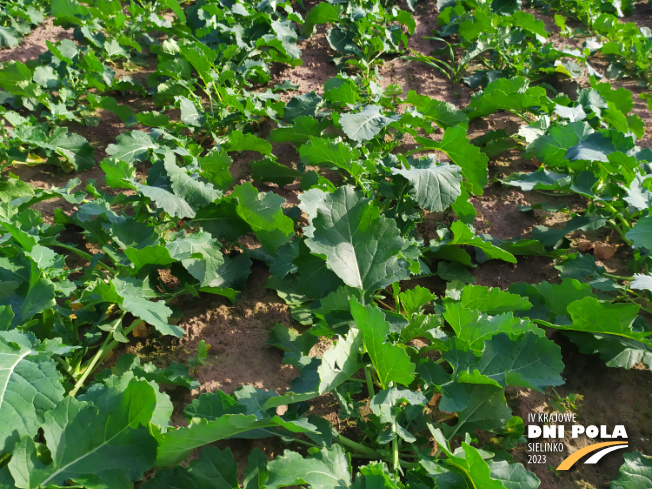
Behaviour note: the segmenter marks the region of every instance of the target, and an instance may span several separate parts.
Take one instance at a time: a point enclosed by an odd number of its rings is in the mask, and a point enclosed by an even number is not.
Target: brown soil
[[[292,367],[282,365],[282,354],[267,345],[270,330],[277,323],[292,325],[289,309],[266,285],[268,272],[264,266],[255,265],[242,295],[234,305],[220,298],[204,294],[183,304],[184,316],[181,323],[188,334],[165,354],[165,358],[185,361],[194,355],[199,341],[204,340],[210,345],[207,364],[197,369],[198,390],[175,400],[178,408],[201,393],[220,389],[229,393],[246,384],[283,393],[296,372]],[[599,358],[580,354],[563,335],[555,335],[564,352],[566,384],[556,390],[560,397],[577,392],[585,397],[577,410],[578,418],[590,424],[625,424],[630,438],[630,448],[652,452],[652,396],[652,383],[648,371],[607,368]],[[560,203],[534,192],[523,192],[494,183],[486,188],[484,194],[471,199],[478,212],[475,225],[478,231],[502,239],[528,236],[534,225],[557,226],[566,219],[564,215],[521,212],[517,207],[543,202]],[[381,85],[397,84],[403,88],[403,96],[409,89],[464,108],[470,100],[471,90],[464,85],[454,86],[439,73],[421,63],[389,58],[380,68]],[[303,64],[299,67],[275,69],[270,86],[287,80],[300,85],[299,91],[282,93],[285,101],[295,95],[314,91],[321,94],[324,82],[338,73],[329,59],[332,54],[325,39],[325,27],[320,25],[315,36],[300,42]],[[578,466],[568,473],[557,475],[545,465],[527,464],[527,455],[522,446],[513,455],[539,476],[544,489],[605,488],[615,476],[622,459],[619,451],[610,455],[598,466]],[[520,256],[517,265],[491,259],[473,271],[477,284],[505,288],[516,282],[556,281],[557,275],[552,258]],[[45,40],[54,41],[71,37],[71,33],[47,21],[13,49],[0,51],[0,61],[33,59],[45,50]],[[408,47],[423,54],[431,54],[435,44],[423,37],[431,34],[436,25],[437,10],[435,0],[425,0],[418,3],[415,17],[417,28]],[[94,128],[70,127],[86,137],[97,150],[98,161],[105,157],[104,148],[126,129],[114,115],[103,112],[100,125]],[[527,419],[527,413],[544,411],[552,395],[512,388],[509,392],[509,401],[515,414]],[[48,167],[11,168],[23,180],[41,188],[64,185],[70,177]],[[482,121],[473,122],[469,131],[470,138],[484,134],[487,130],[504,129],[509,133],[517,131],[522,121],[510,114],[497,114]],[[491,162],[491,179],[498,178],[515,171],[533,171],[533,163],[509,152]],[[623,86],[635,93],[635,112],[641,116],[648,126],[652,126],[652,115],[638,95],[647,91],[630,79],[613,82],[614,87]],[[239,461],[244,460],[252,446],[266,447],[269,453],[280,453],[280,444],[263,440],[229,442]],[[243,153],[234,157],[233,182],[250,180],[249,164],[258,154]],[[299,157],[290,145],[274,145],[281,161],[289,165],[295,165]],[[322,400],[312,408],[328,418],[337,426],[339,422],[331,402]],[[650,25],[652,9],[640,2],[639,10],[632,20],[642,25]],[[299,191],[295,185],[276,191],[288,200],[288,205],[296,204]],[[444,285],[438,278],[430,278],[417,281],[441,294]],[[47,220],[61,203],[44,202],[38,208]],[[97,168],[76,176],[85,181],[92,178],[102,182],[102,171]],[[608,264],[613,271],[624,263],[617,253]],[[574,450],[589,442],[566,440],[568,449]],[[537,13],[554,32],[556,28],[550,18]],[[640,146],[652,146],[649,130]],[[550,456],[550,465],[555,466],[562,458]],[[174,420],[183,425],[183,418],[178,409]],[[569,44],[558,36],[553,41],[556,45]],[[133,98],[120,99],[126,103],[140,103]],[[571,199],[564,202],[571,206],[581,203]],[[576,86],[587,86],[585,80]]]

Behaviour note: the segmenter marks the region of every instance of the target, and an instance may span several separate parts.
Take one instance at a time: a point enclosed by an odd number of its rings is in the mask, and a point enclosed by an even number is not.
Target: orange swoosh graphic
[[[614,442],[605,442],[593,444],[583,448],[573,453],[561,462],[562,463],[555,469],[559,471],[565,470],[569,470],[579,459],[592,452],[608,446],[616,445],[621,444],[627,444],[627,441],[616,441]]]

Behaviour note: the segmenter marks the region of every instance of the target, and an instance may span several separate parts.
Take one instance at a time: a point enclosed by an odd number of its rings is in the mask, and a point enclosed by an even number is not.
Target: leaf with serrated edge
[[[395,222],[380,215],[379,211],[376,207],[369,205],[369,201],[351,187],[343,186],[331,194],[325,194],[315,201],[315,207],[302,205],[303,210],[310,208],[317,212],[310,215],[314,229],[311,236],[306,239],[306,243],[312,252],[326,256],[326,264],[348,285],[368,291],[378,290],[392,283],[409,277],[409,264],[400,258],[400,253],[409,246],[401,236]]]
[[[349,457],[339,445],[334,445],[330,448],[325,448],[313,453],[309,458],[304,458],[298,453],[286,450],[283,455],[268,463],[269,478],[264,486],[269,489],[307,484],[314,489],[339,489],[351,486],[352,481]]]
[[[30,437],[23,437],[17,449],[23,456],[12,457],[9,467],[18,487],[31,489],[53,485],[60,486],[70,479],[90,489],[101,489],[109,487],[117,489],[129,489],[133,487],[133,481],[141,479],[144,471],[150,468],[155,458],[156,444],[147,427],[152,417],[156,404],[156,391],[147,381],[134,379],[122,393],[115,396],[115,390],[109,389],[106,394],[113,399],[101,410],[93,404],[68,397],[53,410],[46,413],[43,427],[44,437],[52,456],[52,462],[46,465],[38,459],[34,442]]]
[[[360,331],[363,343],[368,352],[381,384],[385,389],[391,381],[408,386],[412,381],[415,367],[406,351],[399,347],[385,342],[389,331],[389,325],[386,321],[383,314],[378,308],[361,305],[353,298],[350,302],[352,315]]]
[[[0,337],[0,452],[8,452],[21,435],[35,436],[43,420],[44,413],[54,408],[63,399],[64,389],[61,383],[62,379],[54,362],[45,354],[34,351],[31,341],[27,336],[20,334],[24,339],[19,345],[13,337],[10,344]]]
[[[397,116],[386,116],[381,113],[381,107],[376,105],[371,105],[364,108],[361,112],[353,114],[348,113],[341,116],[339,121],[343,131],[351,139],[358,142],[371,140],[384,128],[400,118]]]

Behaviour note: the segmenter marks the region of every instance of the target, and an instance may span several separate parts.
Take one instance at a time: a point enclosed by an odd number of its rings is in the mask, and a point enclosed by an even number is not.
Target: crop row
[[[69,127],[98,124],[105,110],[118,116],[125,128],[99,163],[105,181],[85,183],[75,176],[63,188],[34,188],[6,170],[0,181],[0,449],[0,486],[130,488],[153,468],[156,474],[140,487],[282,487],[304,484],[314,487],[428,487],[537,488],[540,481],[506,453],[524,441],[524,422],[506,405],[505,387],[515,386],[542,391],[563,384],[561,349],[545,332],[561,330],[585,353],[597,353],[611,367],[652,366],[652,334],[643,314],[651,312],[652,152],[636,145],[646,132],[630,92],[601,81],[590,60],[597,50],[610,57],[609,73],[635,76],[650,83],[649,30],[619,26],[619,3],[585,1],[551,6],[568,10],[600,36],[580,52],[553,48],[544,24],[514,0],[440,2],[438,42],[446,48],[430,56],[407,49],[416,24],[412,14],[386,1],[322,2],[303,15],[293,2],[207,1],[184,6],[175,1],[132,3],[54,0],[49,7],[55,23],[74,29],[73,39],[53,42],[37,60],[5,62],[0,69],[0,114],[6,122],[0,130],[0,168],[50,163],[67,172],[95,167],[98,150]],[[162,336],[183,337],[177,317],[184,298],[215,294],[236,302],[255,262],[264,263],[271,273],[267,284],[288,306],[300,330],[277,324],[269,341],[300,374],[283,394],[243,385],[230,395],[219,390],[199,396],[183,409],[188,426],[171,427],[172,406],[167,387],[198,388],[192,374],[208,356],[204,342],[191,362],[160,368],[123,354],[111,370],[99,367],[144,324]],[[510,174],[500,181],[507,186],[579,197],[582,210],[558,207],[571,218],[561,228],[535,227],[530,237],[502,240],[476,232],[473,199],[490,184],[489,161],[512,150],[541,164],[535,172]],[[381,86],[377,68],[396,55],[431,66],[456,83],[464,80],[476,90],[465,109],[395,85]],[[297,85],[273,82],[276,69],[301,65],[300,43],[324,26],[338,74],[325,83],[322,91],[291,96]],[[476,285],[472,272],[489,259],[515,263],[523,256],[550,257],[560,275],[556,283],[514,284],[506,290]],[[627,249],[629,275],[610,275],[590,254],[575,251],[567,236],[576,231],[600,231]],[[235,438],[279,437],[292,448],[272,460],[255,448],[239,482],[232,451],[207,444]],[[499,112],[512,113],[521,123],[517,132],[494,131],[471,143],[468,125]],[[357,441],[309,410],[311,401],[326,395],[337,398],[340,418],[355,429]],[[588,69],[590,84],[571,97],[546,84],[551,76],[573,76]],[[230,166],[239,157],[251,158],[251,180],[234,183]],[[436,276],[447,283],[440,295],[409,280]],[[650,457],[634,453],[627,458],[652,481]],[[427,237],[419,229],[426,215],[437,214],[437,228]],[[44,220],[38,205],[52,198],[63,204]],[[320,358],[309,354],[321,337],[332,344]],[[290,205],[280,194],[282,189],[298,189],[298,206]],[[136,67],[148,70],[147,80],[117,74]],[[279,147],[296,149],[296,165],[280,157]],[[125,94],[147,101],[145,111],[128,105]],[[481,444],[476,430],[494,433],[491,444]],[[244,246],[242,237],[255,237],[255,246]],[[601,27],[612,18],[615,25],[608,33]],[[200,448],[197,459],[178,465]],[[556,23],[572,35],[561,16]],[[619,480],[629,483],[626,466]]]

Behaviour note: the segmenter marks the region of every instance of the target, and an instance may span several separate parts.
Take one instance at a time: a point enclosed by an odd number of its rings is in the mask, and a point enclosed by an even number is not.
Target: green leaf
[[[619,470],[618,478],[611,483],[610,489],[646,489],[652,486],[652,457],[638,452],[630,452],[623,455],[625,461]]]
[[[271,131],[269,137],[269,141],[274,142],[290,142],[296,145],[305,143],[313,138],[320,137],[322,132],[330,123],[326,120],[319,121],[313,117],[307,116],[297,116],[292,122],[292,127],[280,127]]]
[[[652,216],[647,216],[638,220],[635,226],[631,230],[626,233],[626,237],[632,241],[634,247],[641,248],[647,248],[648,250],[652,250]]]
[[[538,390],[543,393],[547,387],[562,385],[563,381],[560,375],[564,368],[562,360],[560,347],[553,342],[532,332],[528,332],[519,338],[511,339],[505,334],[500,334],[487,341],[481,357],[477,358],[472,352],[466,352],[455,350],[444,352],[442,356],[452,364],[458,374],[458,383],[486,383],[502,387],[509,385],[519,386]]]
[[[359,163],[360,154],[359,150],[350,148],[347,144],[340,142],[334,143],[322,138],[316,138],[311,140],[306,144],[300,146],[298,151],[301,158],[301,162],[307,165],[331,164],[338,168],[346,171],[354,176],[360,175],[364,170],[363,166]]]
[[[237,465],[229,448],[222,450],[212,446],[201,449],[198,459],[191,461],[187,467],[177,466],[173,468],[165,468],[158,470],[155,477],[143,485],[142,489],[235,489],[239,488],[237,477]]]
[[[175,464],[184,459],[196,448],[213,442],[231,437],[236,437],[252,430],[279,427],[285,428],[293,433],[303,433],[315,431],[314,427],[310,428],[298,423],[288,422],[277,416],[260,419],[257,415],[233,414],[228,414],[212,420],[193,418],[188,427],[178,429],[155,435],[158,443],[156,466],[161,467]]]
[[[229,198],[237,200],[236,212],[251,228],[263,247],[270,253],[274,253],[284,244],[290,241],[294,233],[294,225],[293,220],[283,214],[282,205],[285,203],[285,199],[271,192],[261,193],[247,182],[235,187]]]
[[[516,258],[510,253],[495,246],[489,242],[483,240],[479,237],[474,235],[467,225],[459,221],[454,221],[451,226],[454,236],[453,240],[450,241],[449,244],[464,245],[470,245],[478,248],[482,250],[489,259],[500,259],[512,263],[517,263]]]
[[[464,113],[456,109],[454,105],[447,102],[443,102],[429,97],[425,95],[418,95],[416,91],[410,90],[407,95],[405,103],[415,106],[423,116],[434,121],[441,128],[446,128],[456,126],[459,124],[468,124],[468,118]]]
[[[241,286],[248,276],[250,271],[250,260],[242,254],[235,257],[225,257],[220,250],[221,246],[218,241],[205,232],[199,231],[170,241],[165,245],[171,257],[180,261],[189,273],[200,282],[200,287],[224,287]]]
[[[345,104],[352,105],[359,101],[360,96],[358,86],[351,80],[337,77],[335,78],[330,78],[324,85],[324,99],[335,104]]]
[[[483,286],[478,286],[468,285],[463,289],[461,297],[461,306],[467,309],[485,312],[493,315],[511,311],[525,311],[530,309],[533,305],[527,299],[515,294],[503,291],[498,288],[490,288]]]
[[[504,461],[489,461],[490,472],[491,478],[500,481],[506,489],[537,489],[541,482],[535,474],[525,469],[522,464],[516,463],[511,463]]]
[[[319,395],[323,394],[332,390],[352,376],[356,372],[365,366],[359,359],[359,351],[362,345],[362,341],[363,335],[354,329],[350,329],[346,338],[340,337],[336,344],[330,348],[323,354],[321,363],[317,370],[320,378],[319,389]]]
[[[401,253],[407,251],[408,243],[401,237],[395,221],[380,215],[378,208],[370,205],[368,200],[350,186],[343,186],[331,194],[318,191],[309,192],[303,195],[301,208],[310,215],[314,231],[306,240],[307,245],[313,253],[321,254],[326,257],[326,264],[348,285],[369,292],[381,289],[392,283],[409,277],[409,263],[401,258]],[[312,196],[318,196],[322,201],[312,208],[307,199]]]
[[[514,317],[511,312],[502,314],[495,316],[489,316],[485,314],[463,308],[459,303],[446,305],[446,310],[443,315],[446,321],[450,324],[458,338],[468,343],[473,350],[480,351],[484,348],[484,342],[499,333],[506,333],[512,336],[520,335],[528,331],[535,331],[540,337],[545,333],[529,321]]]
[[[341,116],[339,122],[344,133],[351,139],[358,142],[371,140],[380,133],[382,129],[386,127],[393,122],[399,120],[400,116],[386,116],[381,113],[381,107],[376,105],[368,105],[361,112],[353,114],[348,113]]]
[[[15,337],[8,338],[0,337],[0,452],[9,453],[13,444],[22,436],[34,437],[43,421],[45,413],[53,409],[62,401],[64,394],[61,377],[54,362],[47,354],[37,352],[30,337],[20,334],[19,343]]]
[[[183,199],[165,189],[153,186],[145,185],[135,182],[131,182],[140,193],[154,202],[158,207],[162,209],[171,216],[176,217],[180,219],[191,218],[195,217],[195,212],[189,204]]]
[[[231,187],[233,180],[229,170],[232,160],[226,152],[220,152],[214,151],[203,157],[198,158],[199,163],[202,170],[202,175],[209,181],[218,188],[224,191]]]
[[[370,357],[379,380],[384,390],[391,381],[408,386],[412,382],[415,366],[411,361],[406,351],[399,347],[385,342],[389,331],[389,325],[386,321],[382,312],[376,307],[361,305],[353,298],[350,303],[351,307],[351,313],[360,331],[363,343]]]
[[[271,182],[276,184],[280,187],[290,184],[301,174],[298,171],[269,158],[264,158],[264,159],[252,162],[251,165],[253,179],[258,183],[262,183]]]
[[[22,437],[8,466],[18,487],[32,489],[54,485],[61,486],[72,480],[90,489],[101,489],[109,487],[117,489],[129,489],[133,487],[133,481],[140,480],[145,470],[150,468],[155,458],[156,444],[147,427],[153,414],[156,403],[156,391],[146,380],[132,380],[123,392],[109,388],[97,406],[68,396],[53,410],[46,413],[43,427],[44,437],[53,460],[46,465],[37,458],[37,447],[30,437]]]
[[[614,335],[649,343],[645,338],[652,334],[652,332],[637,332],[632,329],[632,325],[638,314],[639,306],[634,304],[609,303],[603,304],[594,297],[585,297],[570,304],[567,309],[572,321],[571,325],[546,324],[546,326],[567,330]]]
[[[204,123],[204,115],[199,112],[196,107],[194,103],[185,97],[179,96],[175,98],[179,101],[181,114],[180,117],[182,123],[190,126],[201,127]]]
[[[574,343],[578,346],[580,352],[586,354],[599,354],[608,367],[613,367],[630,369],[641,363],[645,365],[652,371],[652,345],[648,344],[642,344],[641,342],[623,337],[603,334],[589,334],[571,331],[567,331],[566,334],[570,339]]]
[[[163,301],[157,302],[153,302],[144,297],[145,293],[136,281],[115,277],[111,282],[114,287],[116,293],[120,299],[119,303],[121,308],[155,327],[158,332],[164,335],[170,335],[178,337],[182,337],[186,332],[180,327],[168,324],[168,317],[172,315],[172,311]]]
[[[478,195],[483,194],[483,188],[488,184],[488,175],[487,171],[489,158],[481,152],[478,147],[472,145],[467,138],[467,128],[461,124],[453,127],[448,127],[445,131],[441,142],[437,142],[427,138],[419,136],[415,136],[415,141],[427,150],[435,149],[446,153],[452,161],[452,162],[461,167],[463,176],[466,178],[470,186],[469,190]]]
[[[462,180],[460,169],[450,164],[440,164],[426,158],[415,162],[410,169],[392,169],[392,173],[400,175],[410,182],[411,186],[410,193],[421,207],[434,212],[443,212],[454,202],[461,193],[460,185]]]
[[[162,245],[158,245],[154,246],[147,246],[141,249],[137,249],[132,247],[127,248],[123,251],[132,263],[134,267],[134,271],[137,272],[144,267],[148,265],[156,265],[159,267],[164,267],[178,261],[170,256],[170,252]]]
[[[325,448],[315,452],[308,458],[304,458],[298,453],[286,450],[283,455],[268,463],[269,478],[264,485],[269,489],[277,489],[281,487],[294,486],[302,484],[307,484],[314,489],[338,489],[352,486],[351,471],[349,458],[339,445],[334,445],[330,448]]]
[[[175,194],[188,202],[197,206],[206,206],[221,198],[223,194],[214,188],[212,184],[193,178],[183,169],[177,166],[174,154],[167,152],[164,158],[164,167],[168,176],[170,179],[172,188]]]
[[[302,32],[305,37],[309,37],[313,35],[315,26],[317,25],[340,21],[342,7],[324,2],[322,2],[311,9],[306,16],[304,24],[302,27]]]
[[[638,290],[647,290],[652,292],[652,275],[634,274],[633,279],[630,284],[630,288]]]
[[[139,131],[130,131],[132,132],[120,134],[117,138],[117,144],[107,145],[106,153],[120,160],[130,163],[141,161],[147,157],[150,149],[154,149],[158,147],[149,134]]]
[[[483,458],[482,453],[465,442],[461,442],[461,446],[452,452],[449,442],[440,429],[434,429],[430,425],[429,428],[432,433],[441,450],[446,454],[447,458],[442,462],[447,466],[454,468],[458,472],[464,475],[466,481],[462,482],[464,486],[460,486],[460,481],[456,479],[444,479],[441,482],[451,485],[441,486],[452,489],[472,487],[472,488],[505,489],[501,482],[493,479],[491,473],[489,465]],[[441,474],[442,470],[432,461],[426,459],[422,459],[421,463],[431,475],[437,479],[437,474]]]
[[[457,435],[463,435],[467,433],[472,433],[477,429],[488,431],[500,431],[512,416],[511,410],[507,407],[504,394],[504,389],[491,385],[451,383],[442,387],[442,398],[439,404],[440,410],[457,414],[458,422],[450,428],[443,428],[448,432],[447,438]]]
[[[519,112],[527,111],[529,108],[533,107],[539,110],[548,106],[549,100],[543,87],[530,87],[528,79],[518,76],[510,78],[499,78],[488,84],[484,91],[473,94],[471,101],[468,107],[468,115],[471,120],[480,117],[484,117],[499,110],[511,110]]]
[[[432,301],[437,299],[437,295],[433,293],[427,288],[417,285],[416,287],[400,292],[399,297],[400,303],[406,314],[409,317],[421,311],[422,307],[426,305]]]
[[[225,145],[226,152],[241,151],[255,151],[265,155],[270,155],[272,151],[272,145],[263,139],[253,134],[244,134],[240,131],[236,130],[229,134],[227,143]]]

